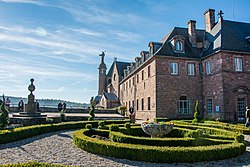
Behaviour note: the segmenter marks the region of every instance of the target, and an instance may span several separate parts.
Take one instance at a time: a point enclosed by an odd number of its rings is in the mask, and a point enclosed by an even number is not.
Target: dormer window
[[[185,47],[184,49],[185,45],[185,39],[184,37],[180,35],[177,35],[175,36],[169,41],[172,48],[174,52],[179,53],[184,53],[185,51]]]
[[[176,41],[175,50],[178,51],[183,51],[183,45],[182,41],[178,41],[180,40]]]

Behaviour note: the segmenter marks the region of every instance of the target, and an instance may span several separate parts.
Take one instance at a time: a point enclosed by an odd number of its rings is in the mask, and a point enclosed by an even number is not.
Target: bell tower
[[[101,56],[101,63],[99,64],[98,71],[99,71],[98,78],[99,79],[98,83],[99,81],[98,86],[98,95],[102,95],[103,92],[106,92],[106,68],[107,70],[106,65],[104,62],[104,58],[105,54],[103,51],[99,56]]]

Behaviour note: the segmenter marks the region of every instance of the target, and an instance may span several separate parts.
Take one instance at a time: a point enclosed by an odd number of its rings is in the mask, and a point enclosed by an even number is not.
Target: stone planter
[[[149,135],[153,138],[154,137],[162,137],[171,132],[173,128],[174,124],[173,123],[169,124],[164,124],[148,123],[142,123],[141,125],[142,129],[145,133]]]

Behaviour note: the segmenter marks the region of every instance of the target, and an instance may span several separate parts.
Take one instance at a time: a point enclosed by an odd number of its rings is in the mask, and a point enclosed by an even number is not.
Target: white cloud
[[[136,33],[129,32],[119,31],[110,31],[110,33],[114,34],[114,38],[121,41],[131,43],[139,43],[142,39],[143,37],[140,35]]]
[[[70,28],[68,29],[76,32],[80,34],[91,36],[98,37],[102,37],[105,35],[101,33],[99,33],[99,32],[84,28]]]
[[[0,2],[13,3],[27,3],[41,5],[41,3],[36,0],[0,0]]]

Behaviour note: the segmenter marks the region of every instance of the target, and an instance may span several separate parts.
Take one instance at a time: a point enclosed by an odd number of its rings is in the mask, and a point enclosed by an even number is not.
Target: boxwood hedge
[[[88,136],[91,131],[84,129],[82,130],[78,130],[73,133],[73,140],[77,147],[82,148],[82,149],[92,153],[104,155],[119,158],[123,158],[133,160],[145,161],[156,162],[161,162],[161,163],[165,162],[169,163],[178,162],[190,162],[188,163],[203,161],[207,161],[224,159],[228,158],[235,157],[242,154],[246,151],[246,147],[243,143],[235,142],[228,144],[224,144],[208,146],[181,147],[152,146],[142,145],[136,144],[120,143],[108,141],[99,140],[95,138],[92,138]]]
[[[85,125],[88,124],[92,124],[92,127],[97,127],[99,121],[82,121],[78,122],[69,122],[54,124],[48,124],[29,126],[17,128],[10,130],[0,130],[0,144],[8,143],[27,138],[42,134],[52,132],[61,130],[74,129],[78,129],[85,128]],[[119,124],[128,122],[131,120],[107,120],[106,123],[109,124]]]
[[[52,164],[47,163],[31,162],[26,162],[28,163],[24,163],[10,164],[4,164],[0,166],[2,167],[66,167],[66,165]]]

